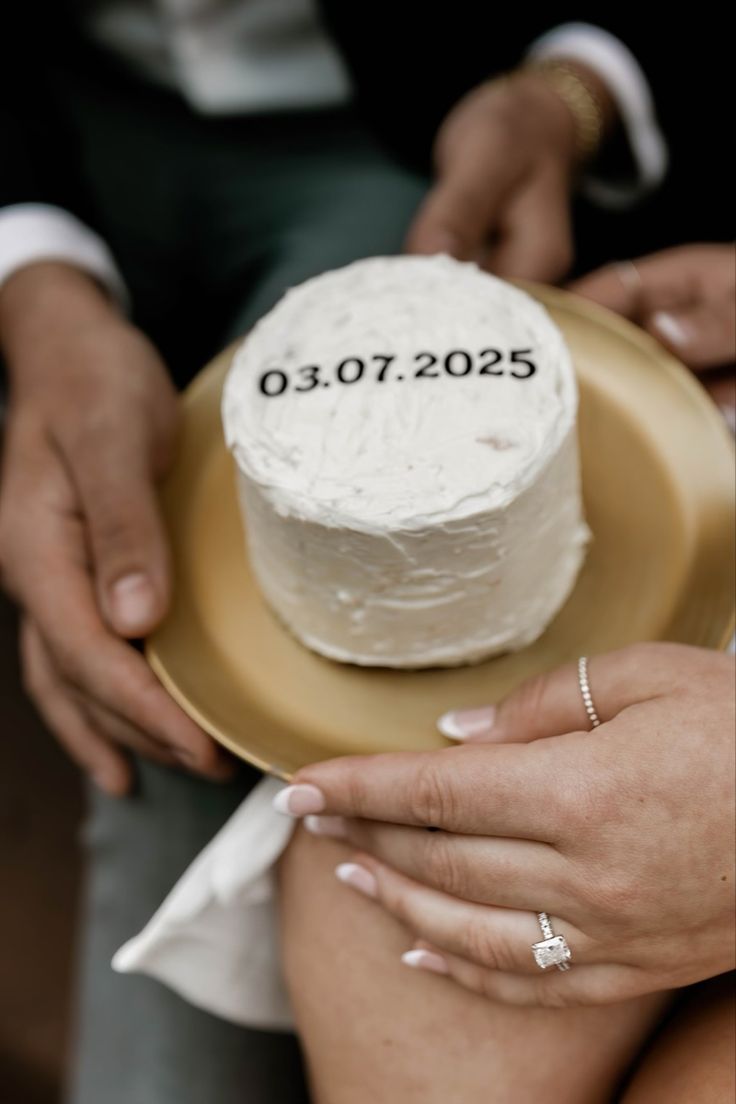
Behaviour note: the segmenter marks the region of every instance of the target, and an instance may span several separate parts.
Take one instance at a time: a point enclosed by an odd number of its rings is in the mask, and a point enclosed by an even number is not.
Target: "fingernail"
[[[481,708],[448,712],[441,716],[437,722],[438,729],[447,738],[459,741],[466,741],[480,738],[489,735],[493,727],[496,711],[495,706],[487,706]]]
[[[341,839],[347,838],[347,831],[344,818],[336,816],[329,816],[309,815],[304,818],[304,826],[312,835]]]
[[[274,797],[273,806],[276,811],[289,816],[298,817],[321,812],[325,806],[325,798],[321,791],[316,787],[310,784],[298,784],[285,787]]]
[[[686,345],[691,337],[686,326],[674,315],[668,312],[660,311],[652,315],[651,324],[665,337],[667,341],[677,346]]]
[[[461,242],[457,235],[448,230],[440,229],[425,234],[420,244],[420,252],[426,255],[441,254],[447,254],[453,256],[457,255],[461,247]]]
[[[128,575],[118,580],[112,587],[112,611],[116,624],[124,630],[137,631],[148,625],[155,612],[155,596],[153,588],[147,576],[140,572]]]
[[[371,898],[376,898],[378,891],[377,881],[372,873],[364,867],[354,863],[343,863],[338,866],[335,871],[336,876],[339,880]]]
[[[440,955],[423,949],[414,949],[404,953],[401,957],[401,961],[406,965],[413,968],[426,970],[434,973],[446,975],[449,971],[446,960]]]

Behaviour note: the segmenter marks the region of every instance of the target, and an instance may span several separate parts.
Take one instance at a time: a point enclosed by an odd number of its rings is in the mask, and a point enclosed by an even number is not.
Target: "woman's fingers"
[[[570,289],[636,321],[691,367],[701,369],[732,364],[736,358],[736,254],[732,245],[707,244],[683,246],[662,251],[636,260],[608,265],[570,284]]]
[[[449,739],[464,742],[520,743],[574,731],[585,731],[590,723],[585,710],[578,680],[577,665],[570,664],[530,678],[495,705],[451,710],[441,716],[437,722],[440,732]],[[599,715],[602,721],[614,715],[619,703],[607,702],[608,709]],[[590,662],[591,677],[595,661]]]
[[[635,321],[652,312],[683,306],[696,301],[700,296],[701,276],[701,263],[690,246],[662,251],[631,261],[613,262],[571,283],[569,289]]]
[[[723,297],[700,302],[668,311],[656,311],[646,316],[643,321],[644,327],[692,369],[704,369],[724,366],[736,363],[736,308],[732,299]]]
[[[21,627],[21,650],[25,686],[43,719],[78,765],[89,774],[100,788],[116,797],[129,791],[132,780],[132,770],[128,758],[96,731],[57,674],[38,630],[29,619],[25,618]]]
[[[278,811],[294,816],[322,813],[424,827],[435,827],[459,834],[507,836],[555,842],[562,830],[577,822],[583,771],[580,754],[561,755],[551,741],[540,741],[532,746],[484,745],[419,753],[392,753],[369,756],[344,757],[306,767],[295,776],[294,784],[281,791],[274,802]],[[569,736],[565,740],[578,742],[581,737]]]
[[[461,708],[447,712],[437,722],[440,730],[447,738],[463,742],[517,743],[534,741],[568,732],[590,730],[591,724],[585,708],[579,680],[577,663],[571,663],[527,680],[494,706]],[[677,645],[635,645],[607,655],[589,659],[587,666],[589,684],[598,717],[603,722],[611,720],[623,709],[652,697],[666,680],[668,664]]]
[[[534,912],[487,906],[465,901],[418,883],[364,854],[359,854],[353,859],[337,868],[337,876],[346,884],[375,899],[418,938],[428,940],[439,950],[460,956],[488,969],[538,975],[540,971],[533,958],[531,946],[543,938]],[[579,963],[601,961],[601,954],[590,940],[571,924],[553,919],[555,933],[564,935]],[[541,889],[536,908],[541,909],[540,899],[545,899]]]
[[[548,844],[512,839],[465,836],[363,820],[342,820],[337,826],[332,818],[308,817],[305,827],[315,834],[340,838],[414,880],[464,901],[520,909],[540,909],[540,899],[548,910],[565,911],[572,895],[565,885],[570,881],[570,863]]]
[[[598,758],[608,730],[605,724],[592,736],[574,663],[523,685],[498,706],[492,728],[492,741],[429,752],[345,757],[306,767],[298,772],[292,785],[280,792],[275,803],[279,811],[295,817],[321,813],[415,826],[440,828],[462,835],[508,836],[553,843],[579,838],[586,832],[586,812],[601,783]],[[604,723],[623,710],[671,690],[671,671],[684,651],[696,669],[701,665],[683,646],[667,644],[636,645],[606,656],[593,658],[587,669],[597,714]],[[450,714],[455,738],[463,731],[463,716]],[[446,715],[443,730],[449,734]]]
[[[402,960],[407,966],[441,975],[468,990],[496,1002],[526,1007],[560,1008],[615,1003],[638,996],[648,991],[642,972],[633,968],[607,964],[586,965],[578,963],[563,973],[555,969],[539,970],[532,976],[487,968],[460,956],[444,951],[425,941],[419,941],[417,946],[402,956]]]

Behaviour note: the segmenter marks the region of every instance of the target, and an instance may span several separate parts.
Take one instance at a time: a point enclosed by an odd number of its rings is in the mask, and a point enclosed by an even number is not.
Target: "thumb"
[[[644,319],[643,326],[691,368],[702,369],[726,365],[736,360],[736,311],[731,300],[724,298],[666,311],[662,310],[650,314]]]
[[[572,235],[569,205],[570,183],[562,172],[550,170],[541,175],[523,192],[510,203],[504,217],[500,240],[491,253],[488,266],[490,270],[507,279],[520,278],[552,283],[561,279],[570,268],[573,258]]]
[[[157,625],[167,610],[170,588],[168,548],[158,506],[153,475],[145,442],[135,433],[122,435],[116,431],[103,443],[99,439],[83,441],[77,445],[72,456],[73,474],[81,499],[100,607],[109,626],[122,637],[132,638],[145,635]]]
[[[590,730],[593,726],[585,707],[578,663],[572,663],[527,680],[498,703],[477,708],[454,710],[446,713],[436,722],[440,732],[447,738],[465,743],[478,742],[510,743],[515,742],[529,742],[570,732]],[[587,677],[593,706],[601,723],[610,720],[626,707],[651,695],[638,692],[637,684],[641,679],[642,660],[637,647],[632,647],[587,661]]]
[[[447,169],[429,193],[409,229],[405,243],[405,252],[420,254],[448,253],[461,260],[476,259],[484,252],[488,237],[497,226],[503,202],[512,182],[497,165],[495,171],[490,171],[485,158],[466,159],[456,168]]]

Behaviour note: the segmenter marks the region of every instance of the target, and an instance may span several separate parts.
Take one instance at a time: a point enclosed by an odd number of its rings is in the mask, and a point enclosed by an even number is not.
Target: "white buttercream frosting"
[[[284,623],[308,646],[335,659],[363,664],[407,667],[459,664],[523,646],[539,636],[570,593],[583,558],[587,532],[582,519],[575,424],[577,389],[568,349],[545,310],[525,293],[469,265],[443,256],[368,259],[318,277],[292,290],[253,329],[235,355],[222,400],[226,440],[235,457],[252,565],[265,597]]]

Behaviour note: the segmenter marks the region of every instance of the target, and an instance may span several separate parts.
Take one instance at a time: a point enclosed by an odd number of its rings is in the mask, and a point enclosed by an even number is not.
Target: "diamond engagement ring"
[[[547,912],[539,912],[537,916],[544,939],[531,945],[536,964],[543,970],[556,965],[560,971],[570,970],[571,951],[563,935],[554,934]],[[578,680],[586,713],[593,729],[599,727],[601,722],[592,699],[588,675],[588,658],[582,655],[578,661]]]
[[[543,970],[555,964],[560,971],[570,970],[569,961],[571,957],[571,952],[563,935],[554,934],[547,912],[539,912],[537,916],[544,939],[532,945],[533,955],[538,966]]]

